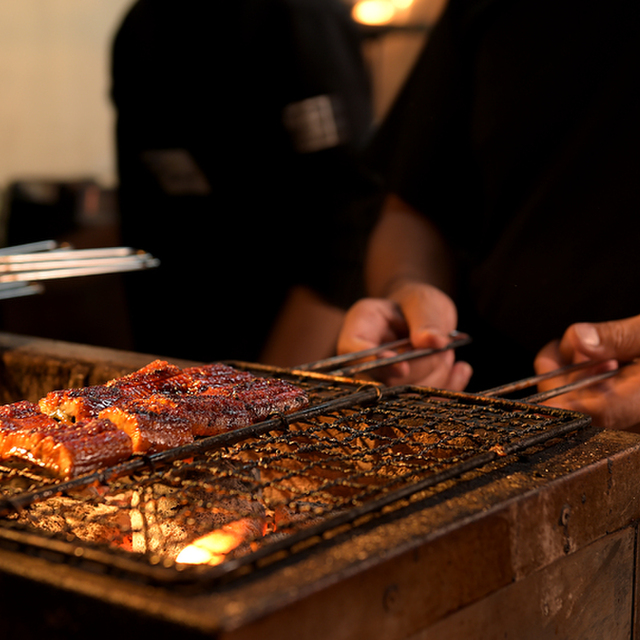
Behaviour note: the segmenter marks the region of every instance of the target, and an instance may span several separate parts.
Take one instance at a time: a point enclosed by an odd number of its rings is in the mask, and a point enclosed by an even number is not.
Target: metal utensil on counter
[[[152,268],[159,266],[159,261],[148,253],[128,247],[114,247],[76,250],[69,245],[61,245],[54,241],[44,241],[0,249],[0,299],[16,297],[41,293],[44,288],[37,282],[47,280],[105,274]]]

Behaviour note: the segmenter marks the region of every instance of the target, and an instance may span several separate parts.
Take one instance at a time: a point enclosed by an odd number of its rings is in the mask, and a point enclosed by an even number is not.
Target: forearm
[[[338,335],[345,315],[344,311],[322,299],[316,292],[305,286],[295,286],[290,291],[280,312],[261,355],[260,362],[281,367],[293,367],[300,364],[322,359],[334,355]]]
[[[365,275],[368,294],[374,297],[386,297],[406,283],[411,282],[421,282],[430,284],[448,293],[451,293],[453,278],[452,262],[446,243],[434,225],[409,205],[395,195],[389,195],[385,201],[380,218],[373,232],[369,242],[365,267]]]
[[[450,333],[457,327],[457,311],[454,303],[447,293],[451,290],[452,276],[451,261],[446,246],[436,228],[399,198],[391,196],[386,199],[381,216],[369,242],[365,274],[369,297],[358,302],[348,311],[338,342],[338,353],[353,352],[390,342],[400,337],[409,336],[415,348],[441,348],[448,343]],[[414,383],[459,390],[464,389],[472,373],[470,366],[463,362],[456,362],[452,350],[399,364],[380,373],[388,384],[401,384]]]

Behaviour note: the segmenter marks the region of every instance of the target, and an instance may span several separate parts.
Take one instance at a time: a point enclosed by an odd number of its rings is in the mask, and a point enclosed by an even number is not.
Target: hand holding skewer
[[[388,298],[369,298],[361,300],[352,307],[347,314],[338,344],[338,353],[357,352],[408,336],[413,349],[427,349],[434,350],[428,358],[408,359],[390,365],[376,372],[376,377],[390,385],[410,383],[456,390],[463,390],[472,375],[471,367],[465,362],[456,361],[453,350],[444,348],[451,342],[451,336],[456,334],[457,313],[454,303],[445,293],[430,285],[417,282],[406,282],[391,293]],[[381,355],[390,356],[394,354],[390,352]]]
[[[549,343],[539,353],[535,361],[535,372],[543,373],[571,364],[594,360],[594,367],[569,373],[565,377],[541,382],[539,387],[542,391],[564,385],[581,377],[621,369],[618,374],[607,378],[598,383],[559,396],[547,403],[558,407],[583,412],[592,416],[593,424],[600,427],[640,431],[640,362],[635,362],[640,356],[640,315],[625,319],[594,324],[582,323],[571,325],[560,339]]]

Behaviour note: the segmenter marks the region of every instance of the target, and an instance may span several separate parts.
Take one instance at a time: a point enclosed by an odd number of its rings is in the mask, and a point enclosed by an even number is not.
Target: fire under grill
[[[587,416],[522,402],[414,387],[387,388],[314,373],[294,373],[248,366],[257,375],[278,375],[304,388],[312,400],[309,408],[224,435],[201,439],[193,444],[146,457],[138,457],[110,469],[65,482],[44,478],[32,469],[7,465],[0,467],[0,547],[150,584],[212,588],[289,561],[337,538],[367,526],[417,500],[435,496],[460,479],[510,455],[544,444],[590,424]]]

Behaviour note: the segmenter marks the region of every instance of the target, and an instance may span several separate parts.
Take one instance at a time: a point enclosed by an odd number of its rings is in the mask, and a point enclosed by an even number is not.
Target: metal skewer
[[[340,369],[332,370],[331,374],[346,376],[406,361],[424,357],[440,353],[466,345],[471,342],[471,336],[457,331],[449,335],[453,339],[445,346],[438,348],[431,348],[417,349],[405,352],[392,356],[364,362]]]
[[[14,255],[24,253],[30,253],[42,251],[52,251],[60,246],[55,240],[47,240],[45,241],[41,241],[6,247],[0,249],[0,256]]]
[[[595,367],[606,361],[599,361],[587,361],[566,366],[541,374],[533,376],[482,391],[478,395],[493,397],[505,395],[512,392],[519,391],[535,386],[541,382],[573,372]],[[592,375],[552,389],[525,397],[521,401],[529,403],[538,403],[596,383],[617,375],[621,370],[633,362],[622,363],[615,369]]]
[[[0,283],[0,299],[7,299],[32,295],[39,294],[44,291],[44,287],[40,284],[19,282],[20,283]]]
[[[417,358],[423,357],[466,345],[472,341],[469,335],[456,331],[448,335],[452,340],[442,348],[412,349],[409,338],[402,339],[357,352],[332,357],[311,363],[300,365],[293,369],[305,371],[326,371],[333,375],[346,376]],[[486,397],[501,396],[535,386],[543,381],[600,365],[605,361],[589,361],[568,365],[545,373],[532,376],[476,393]],[[520,401],[530,403],[537,403],[596,383],[614,376],[630,363],[621,363],[617,369],[592,375],[559,387],[525,397]],[[366,358],[371,358],[385,351],[403,350],[402,352],[392,356],[357,362]],[[349,366],[339,367],[350,363],[356,363]]]
[[[529,396],[524,400],[529,403],[539,403],[551,398],[582,388],[586,387],[614,376],[618,374],[622,368],[627,367],[629,363],[623,363],[617,369],[608,371],[581,379],[565,385]]]
[[[84,266],[79,265],[75,267],[50,269],[12,273],[4,274],[0,275],[0,283],[10,282],[35,281],[64,278],[105,274],[151,268],[160,265],[158,260],[150,258],[146,260],[124,261],[104,265]]]
[[[386,351],[410,347],[411,343],[409,338],[402,339],[387,343],[374,347],[356,352],[334,356],[311,363],[304,364],[294,367],[294,369],[304,371],[331,371],[337,366],[357,361],[365,358],[375,356]]]
[[[14,274],[27,274],[27,280],[36,280],[53,277],[66,277],[60,274],[66,273],[73,269],[99,268],[103,270],[115,269],[120,270],[128,267],[133,268],[143,268],[149,266],[156,266],[157,262],[148,254],[135,254],[134,255],[95,257],[83,257],[67,256],[62,260],[53,259],[11,264],[0,264],[0,282],[15,281],[10,276]],[[52,276],[43,276],[47,272],[52,272]]]
[[[112,247],[75,250],[69,245],[61,245],[52,240],[47,241],[31,243],[0,249],[0,299],[4,299],[41,293],[43,288],[37,281],[114,273],[152,268],[159,266],[159,261],[150,254],[127,247]]]
[[[126,247],[118,247],[87,249],[83,249],[79,250],[68,247],[61,247],[50,251],[23,253],[18,254],[0,255],[0,269],[5,270],[9,270],[13,268],[19,268],[29,264],[56,263],[63,263],[77,260],[104,259],[119,259],[130,256],[135,256],[138,252],[132,248]]]
[[[604,361],[586,361],[584,362],[568,365],[545,373],[532,376],[516,381],[497,386],[487,390],[479,392],[480,395],[487,396],[498,396],[503,395],[535,386],[540,382],[569,373],[593,367]]]
[[[451,341],[443,347],[439,348],[411,349],[411,343],[409,337],[357,352],[336,356],[315,362],[294,367],[295,370],[312,371],[326,371],[334,375],[340,375],[347,376],[404,361],[424,357],[462,346],[471,342],[471,338],[466,334],[458,331],[454,331],[449,334]],[[388,351],[395,351],[399,349],[410,349],[392,356],[359,362],[365,358],[369,358]],[[350,363],[357,363],[344,367],[338,367]]]

